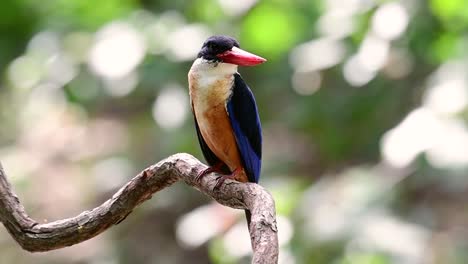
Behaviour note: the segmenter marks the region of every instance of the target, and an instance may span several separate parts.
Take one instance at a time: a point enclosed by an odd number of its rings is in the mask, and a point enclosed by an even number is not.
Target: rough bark
[[[214,190],[219,175],[209,174],[200,181],[195,180],[196,174],[207,167],[192,156],[187,154],[176,154],[147,168],[127,183],[108,200],[99,206],[89,211],[85,211],[74,217],[43,224],[36,222],[27,215],[23,206],[13,191],[0,164],[0,220],[11,235],[23,249],[33,252],[53,250],[76,244],[91,238],[103,232],[110,227],[119,223],[138,205],[151,198],[153,194],[180,180],[204,193],[224,205],[234,208],[251,210],[252,220],[250,226],[250,235],[253,248],[253,256],[252,263],[277,263],[278,255],[278,243],[274,201],[272,197],[264,188],[257,184],[235,182],[237,181],[226,180],[219,189]]]

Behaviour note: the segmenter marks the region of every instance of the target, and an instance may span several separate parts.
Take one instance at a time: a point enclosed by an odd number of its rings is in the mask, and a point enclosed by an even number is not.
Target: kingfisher
[[[188,74],[190,100],[198,139],[201,149],[209,167],[198,174],[197,180],[214,171],[223,175],[218,181],[215,188],[217,188],[227,179],[232,179],[242,182],[249,182],[258,183],[260,175],[262,152],[262,141],[261,124],[255,99],[251,90],[237,71],[239,66],[252,66],[264,63],[266,59],[241,49],[237,40],[229,36],[217,35],[208,38],[204,43]],[[246,210],[247,220],[250,226],[250,213]]]

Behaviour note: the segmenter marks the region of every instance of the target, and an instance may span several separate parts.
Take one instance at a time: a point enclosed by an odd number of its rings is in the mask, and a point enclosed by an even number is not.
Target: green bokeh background
[[[187,76],[195,54],[184,57],[177,51],[198,48],[206,35],[224,34],[236,37],[243,48],[269,59],[265,65],[239,70],[256,95],[264,131],[264,154],[261,184],[271,191],[276,200],[281,246],[280,263],[384,264],[397,263],[435,263],[460,264],[468,262],[468,160],[467,130],[468,64],[468,7],[463,0],[360,1],[320,0],[316,1],[254,0],[233,1],[223,0],[99,0],[3,0],[0,7],[0,158],[19,197],[32,217],[43,222],[71,217],[100,204],[140,170],[174,153],[186,152],[202,159],[189,110]],[[125,221],[92,240],[65,249],[33,254],[22,250],[4,229],[0,229],[0,263],[249,263],[250,254],[232,252],[228,247],[234,225],[245,226],[242,214],[211,204],[208,198],[181,183],[159,193],[132,213]],[[92,51],[114,25],[114,30],[126,30],[143,45],[141,57],[119,78],[97,72],[92,65]],[[201,215],[206,221],[193,226],[193,230],[210,230],[209,219],[225,227],[199,246],[188,246],[176,232],[186,216],[195,214],[196,209],[205,205],[218,216]],[[369,72],[373,76],[359,84],[346,75],[348,65],[356,78],[366,76],[350,63],[355,55],[364,52],[369,35],[388,46],[383,64]],[[337,60],[329,65],[301,68],[294,54],[307,57],[305,46],[324,39],[342,48]],[[383,7],[396,6],[403,11],[408,23],[397,37],[386,39],[375,32],[375,21]],[[412,136],[409,140],[385,141],[416,112],[434,118],[443,131],[437,134],[428,126],[415,124],[405,131]],[[442,85],[435,100],[449,109],[452,102],[461,104],[456,110],[445,112],[427,102],[437,83],[452,83],[455,79],[458,96],[445,96],[453,91]],[[408,158],[398,153],[404,164],[392,162],[385,149],[390,145],[397,149],[409,148],[424,138],[425,145]],[[334,35],[321,29],[325,19],[333,16],[345,19],[326,28],[333,33],[350,28],[345,34]],[[389,16],[383,31],[401,22],[401,17]],[[175,124],[157,118],[158,108],[170,119],[182,116]],[[329,57],[339,53],[335,50],[328,54],[323,47],[314,51]],[[132,60],[131,48],[117,51]],[[247,236],[233,242],[250,245]],[[374,63],[379,58],[366,56],[367,63]],[[446,150],[437,157],[437,148]]]

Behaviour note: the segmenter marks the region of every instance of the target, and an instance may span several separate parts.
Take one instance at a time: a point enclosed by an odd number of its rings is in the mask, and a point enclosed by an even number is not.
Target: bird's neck
[[[231,89],[234,78],[233,74],[237,72],[237,65],[225,63],[215,63],[207,61],[199,57],[193,64],[189,73],[189,86],[191,99],[193,104],[215,104],[224,103],[231,94]]]
[[[202,58],[197,58],[192,65],[189,74],[194,73],[198,74],[201,77],[211,77],[209,78],[218,77],[223,77],[227,75],[232,75],[237,72],[238,66],[234,64],[218,62],[213,62],[206,60]]]

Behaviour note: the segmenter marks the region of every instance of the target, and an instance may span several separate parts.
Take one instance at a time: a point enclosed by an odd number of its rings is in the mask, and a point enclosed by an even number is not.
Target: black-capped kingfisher
[[[240,49],[239,44],[234,38],[227,36],[212,36],[205,41],[188,74],[190,97],[198,139],[204,156],[210,167],[198,174],[198,179],[211,172],[217,172],[225,175],[219,179],[215,188],[219,187],[227,177],[242,182],[249,182],[258,183],[260,175],[262,151],[262,140],[261,125],[257,107],[253,93],[237,71],[238,66],[251,66],[266,62],[264,58]],[[246,210],[247,219],[250,223],[250,214]]]

